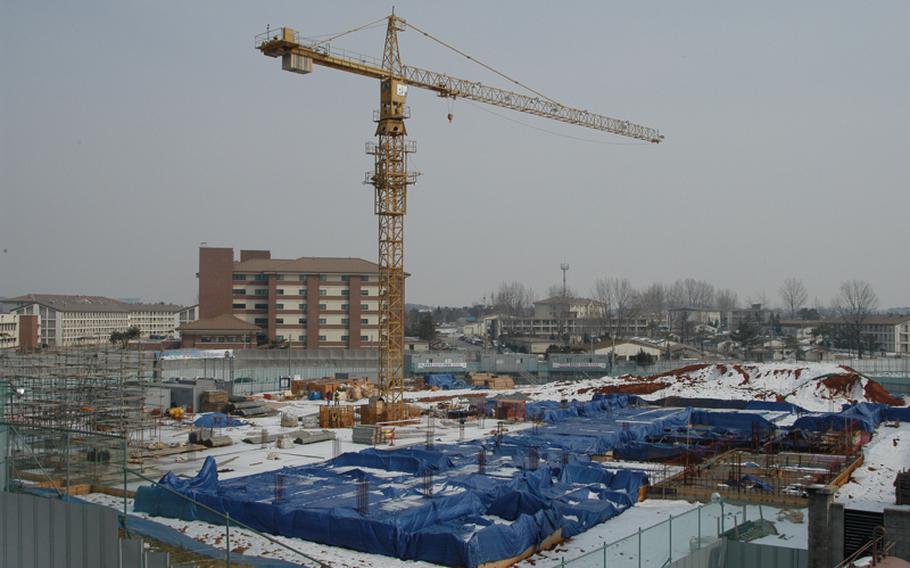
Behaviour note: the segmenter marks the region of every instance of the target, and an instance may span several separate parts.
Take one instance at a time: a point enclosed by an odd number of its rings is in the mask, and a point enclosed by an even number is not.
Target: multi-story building
[[[17,349],[28,351],[35,349],[38,345],[39,329],[39,324],[37,316],[0,313],[0,350]]]
[[[601,315],[602,311],[599,303],[591,299],[555,296],[541,301],[534,302],[534,319],[564,319],[568,318],[575,319],[595,318]]]
[[[196,344],[205,343],[212,347],[232,346],[227,338],[250,334],[250,329],[233,320],[258,327],[257,342],[273,342],[297,347],[375,348],[379,340],[379,292],[378,265],[360,258],[304,257],[293,259],[273,259],[269,251],[241,249],[239,261],[235,260],[233,248],[202,247],[199,251],[199,321],[193,326],[197,332],[204,329],[206,334],[193,340]]]
[[[112,331],[125,331],[132,327],[138,327],[142,339],[175,337],[179,322],[180,306],[162,303],[156,304],[134,304],[100,296],[41,294],[29,294],[6,300],[17,304],[12,313],[37,316],[39,323],[39,344],[54,348],[108,343]]]
[[[873,315],[865,318],[859,330],[860,337],[865,346],[872,346],[874,350],[903,355],[910,355],[910,315]],[[834,329],[840,329],[847,330],[853,326],[841,318],[830,322]]]

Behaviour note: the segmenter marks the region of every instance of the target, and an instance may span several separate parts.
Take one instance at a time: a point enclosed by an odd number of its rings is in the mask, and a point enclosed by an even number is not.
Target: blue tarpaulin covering
[[[262,531],[406,559],[420,560],[454,566],[473,566],[518,555],[560,530],[563,536],[573,536],[622,512],[637,500],[639,488],[648,481],[643,471],[611,472],[598,462],[574,463],[557,470],[543,463],[537,470],[522,470],[510,478],[478,474],[472,461],[479,446],[446,446],[403,457],[403,461],[419,460],[424,464],[450,464],[450,475],[442,477],[431,498],[423,495],[422,475],[375,475],[358,467],[394,473],[395,459],[378,460],[365,467],[349,453],[321,465],[290,468],[219,482],[213,458],[208,458],[197,476],[186,481],[168,473],[159,483]],[[210,514],[159,487],[140,487],[135,502],[136,511],[191,520],[209,520]],[[355,479],[368,479],[370,508],[366,513],[358,511]],[[488,464],[512,465],[508,456],[495,457]],[[359,454],[397,454],[408,450],[386,451],[371,450]]]
[[[425,375],[424,381],[427,387],[437,387],[443,390],[451,390],[468,388],[468,385],[461,379],[452,374],[439,373]]]
[[[245,422],[218,412],[202,414],[194,420],[194,425],[198,427],[215,428],[231,427],[244,425]]]
[[[883,421],[897,420],[902,421],[910,421],[910,408],[904,407],[892,407],[882,404],[864,402],[853,405],[845,405],[841,412],[833,413],[815,413],[803,416],[794,423],[790,430],[806,430],[820,432],[831,430],[843,430],[847,428],[872,432]]]

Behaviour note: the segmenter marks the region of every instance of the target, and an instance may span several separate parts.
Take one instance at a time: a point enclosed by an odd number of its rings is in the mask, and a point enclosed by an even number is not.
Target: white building
[[[7,300],[19,306],[13,309],[14,314],[38,316],[40,333],[39,344],[51,347],[63,347],[102,344],[108,342],[112,332],[124,331],[137,326],[143,339],[177,337],[176,330],[181,323],[181,307],[170,304],[134,304],[99,296],[60,295],[52,294],[29,294]],[[187,312],[183,317],[192,317],[192,312]]]

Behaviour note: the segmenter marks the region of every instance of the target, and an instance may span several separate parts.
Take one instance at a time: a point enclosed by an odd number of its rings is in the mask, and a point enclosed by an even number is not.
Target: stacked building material
[[[200,397],[200,412],[224,412],[228,405],[228,394],[224,391],[208,391],[202,393]]]
[[[514,388],[514,381],[512,377],[508,375],[500,375],[492,373],[471,373],[470,378],[471,386],[487,388],[493,390],[501,390]]]

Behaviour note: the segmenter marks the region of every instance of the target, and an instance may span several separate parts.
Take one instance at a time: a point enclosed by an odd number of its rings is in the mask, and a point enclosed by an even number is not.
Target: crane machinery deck
[[[319,41],[306,39],[289,27],[270,29],[256,37],[256,48],[268,57],[281,58],[283,70],[301,74],[311,74],[314,64],[380,80],[380,105],[374,116],[376,142],[367,144],[367,153],[374,156],[374,169],[366,175],[365,182],[374,186],[374,211],[378,219],[378,259],[380,284],[378,374],[381,397],[371,402],[369,411],[362,414],[362,423],[392,421],[404,418],[409,414],[404,401],[404,339],[405,317],[404,282],[404,219],[406,214],[408,187],[416,182],[417,173],[407,169],[408,155],[416,151],[416,145],[407,139],[405,121],[411,114],[406,104],[409,86],[433,91],[442,97],[467,99],[571,124],[657,144],[664,139],[657,129],[563,105],[529,88],[486,65],[481,66],[533,92],[534,96],[514,92],[403,64],[399,52],[398,33],[410,28],[456,52],[466,55],[397,16],[393,13],[388,16],[382,60],[332,48],[327,40]],[[329,38],[334,39],[383,21],[378,20]]]

